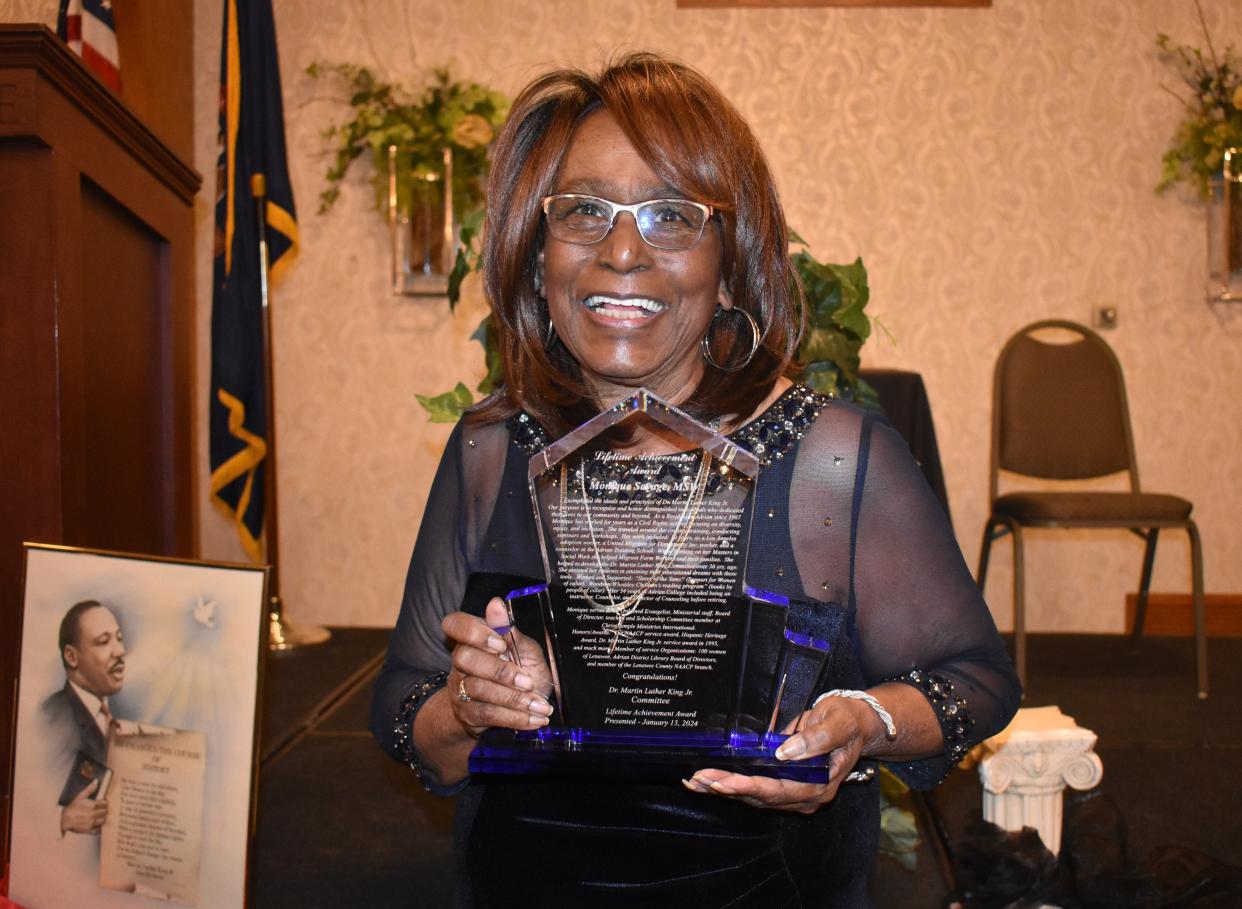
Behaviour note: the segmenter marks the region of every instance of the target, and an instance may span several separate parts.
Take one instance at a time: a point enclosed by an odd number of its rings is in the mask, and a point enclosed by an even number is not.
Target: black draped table
[[[891,369],[862,369],[860,376],[876,390],[882,407],[891,424],[907,442],[933,492],[940,501],[951,524],[951,516],[929,400],[921,375],[914,372]]]

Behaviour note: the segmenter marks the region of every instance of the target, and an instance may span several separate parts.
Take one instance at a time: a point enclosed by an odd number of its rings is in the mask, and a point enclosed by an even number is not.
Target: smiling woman
[[[373,699],[372,728],[382,745],[435,792],[458,794],[459,896],[470,905],[797,906],[863,906],[880,823],[873,760],[883,760],[912,786],[935,786],[974,743],[1000,730],[1016,708],[1019,690],[1007,657],[942,512],[903,441],[873,415],[791,382],[800,313],[782,209],[762,152],[741,116],[700,73],[653,55],[636,53],[598,75],[562,70],[538,79],[519,96],[495,147],[483,254],[485,287],[497,327],[504,383],[457,425],[436,476],[411,562],[403,604]],[[828,782],[801,782],[701,766],[679,783],[471,779],[468,758],[479,736],[491,728],[531,731],[553,719],[553,676],[538,643],[509,628],[504,593],[546,580],[527,484],[532,454],[642,387],[711,423],[760,463],[748,548],[709,535],[698,551],[673,533],[650,572],[624,566],[642,582],[598,608],[631,611],[658,583],[715,558],[745,567],[733,580],[774,594],[808,637],[828,647],[813,705],[789,724],[776,761],[825,756]],[[684,443],[641,421],[595,454],[625,464],[685,458]],[[678,529],[712,503],[707,457],[685,477],[686,500],[671,499]],[[671,650],[652,646],[654,676],[675,663]],[[637,531],[622,520],[603,533],[615,539]],[[602,548],[591,529],[591,545],[603,577]]]
[[[651,55],[637,54],[606,70],[598,80],[579,72],[557,71],[533,82],[516,101],[496,147],[488,195],[488,247],[483,261],[486,291],[499,325],[506,386],[478,410],[482,420],[501,419],[523,410],[557,435],[642,384],[698,417],[748,416],[770,395],[777,379],[791,371],[799,329],[785,223],[765,156],[743,118],[701,74]],[[575,237],[565,219],[576,211],[612,228]],[[659,239],[674,232],[654,225],[691,218],[690,244]],[[713,359],[727,369],[714,368],[697,353],[710,324]],[[729,312],[712,322],[717,305]],[[733,369],[754,349],[743,369]],[[661,209],[641,204],[663,201]]]
[[[548,196],[548,202],[573,205],[558,222],[556,207],[549,212],[548,234],[538,260],[543,273],[542,286],[552,323],[597,400],[608,406],[642,385],[674,404],[688,399],[699,384],[707,366],[696,351],[718,305],[728,309],[733,304],[721,276],[721,240],[717,224],[704,235],[702,211],[686,200],[666,201],[654,216],[644,216],[645,231],[635,216],[643,210],[621,214],[607,200],[572,194],[587,189],[640,203],[663,199],[670,190],[637,153],[611,114],[601,109],[588,115],[577,128],[555,184],[559,195]],[[679,208],[700,215],[697,227],[663,232],[689,241],[680,249],[658,248],[649,237],[662,223],[687,224]],[[588,218],[607,228],[573,229]]]

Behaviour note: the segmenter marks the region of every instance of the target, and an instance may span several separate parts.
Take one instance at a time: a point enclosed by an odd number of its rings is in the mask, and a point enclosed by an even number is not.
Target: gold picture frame
[[[154,898],[206,908],[246,906],[248,867],[255,825],[262,680],[268,633],[268,567],[26,543],[9,819],[9,898],[27,906],[88,905],[104,909],[146,906]]]
[[[852,8],[905,8],[928,7],[953,8],[987,8],[992,6],[992,0],[677,0],[677,7],[685,9],[734,9],[757,8],[771,9],[780,8],[827,8],[831,7]]]

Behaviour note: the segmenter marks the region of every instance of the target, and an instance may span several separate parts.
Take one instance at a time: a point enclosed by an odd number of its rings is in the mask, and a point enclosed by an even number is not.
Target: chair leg
[[[1015,652],[1015,666],[1019,681],[1024,690],[1023,697],[1025,697],[1026,679],[1026,647],[1024,597],[1024,564],[1023,541],[1020,525],[1014,523],[1009,525],[1009,529],[1012,534],[1013,556],[1014,569],[1013,575],[1014,630]]]
[[[1145,535],[1146,543],[1141,575],[1134,624],[1132,631],[1131,646],[1132,651],[1138,651],[1143,631],[1151,578],[1154,564],[1155,553],[1158,539],[1159,528],[1150,528]]]
[[[1199,534],[1194,521],[1187,521],[1187,527],[1190,543],[1192,566],[1192,593],[1195,622],[1195,643],[1198,697],[1205,700],[1208,696],[1208,679],[1205,606],[1202,552]]]
[[[991,545],[995,538],[993,531],[996,525],[994,521],[989,518],[984,527],[977,574],[976,579],[978,588],[982,592],[985,588],[986,578],[989,562]]]

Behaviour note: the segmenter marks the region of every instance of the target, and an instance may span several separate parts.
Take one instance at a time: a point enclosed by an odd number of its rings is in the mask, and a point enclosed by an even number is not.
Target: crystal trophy
[[[541,774],[638,779],[676,779],[707,767],[807,781],[826,782],[828,755],[797,762],[776,760],[775,751],[814,695],[829,645],[789,628],[790,603],[785,597],[748,586],[745,573],[759,463],[754,454],[643,389],[538,452],[530,461],[529,480],[546,582],[513,590],[506,599],[511,627],[540,644],[553,678],[551,724],[536,731],[487,730],[469,759],[475,774]]]

